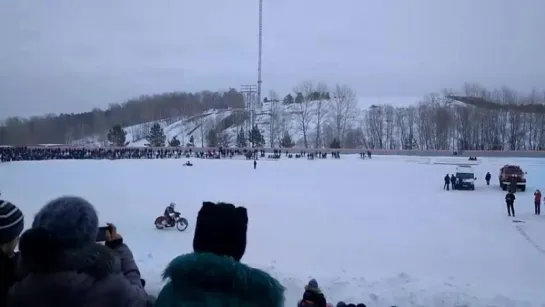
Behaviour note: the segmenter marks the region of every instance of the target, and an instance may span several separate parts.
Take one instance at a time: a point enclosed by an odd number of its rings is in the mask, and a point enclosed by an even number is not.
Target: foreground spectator
[[[76,197],[61,197],[50,202],[41,209],[35,217],[31,228],[22,235],[19,246],[23,266],[28,272],[27,276],[11,288],[8,298],[8,306],[18,307],[35,306],[98,306],[102,307],[115,306],[147,306],[147,296],[140,279],[140,275],[132,254],[113,225],[111,225],[105,245],[95,243],[98,231],[98,216],[93,206],[84,199]]]
[[[353,303],[348,303],[348,304],[342,301],[341,301],[335,306],[340,307],[366,307],[366,305],[362,303],[355,304]],[[391,306],[394,307],[396,306]]]
[[[305,289],[302,300],[298,304],[299,307],[326,307],[327,303],[326,299],[319,287],[318,283],[315,279],[311,279],[305,287]]]
[[[0,199],[0,285],[0,306],[7,306],[7,297],[9,288],[18,280],[19,274],[18,270],[19,254],[14,251],[18,243],[19,237],[24,227],[24,217],[22,212],[14,205],[9,202]]]
[[[245,208],[223,203],[217,204],[205,202],[199,212],[197,219],[193,245],[194,252],[177,257],[169,264],[163,274],[164,278],[169,280],[160,293],[156,302],[157,307],[175,306],[182,307],[186,306],[263,307],[282,307],[284,303],[284,287],[275,279],[265,272],[240,263],[246,249],[246,236],[248,220],[247,212]]]

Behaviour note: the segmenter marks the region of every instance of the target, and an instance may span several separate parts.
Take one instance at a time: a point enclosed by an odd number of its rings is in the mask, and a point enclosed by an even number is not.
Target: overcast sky
[[[140,95],[170,91],[192,91],[226,89],[257,82],[257,46],[258,0],[46,0],[0,0],[0,118],[16,115],[27,116],[52,112],[81,112]],[[476,82],[490,87],[507,85],[521,91],[545,87],[545,0],[264,0],[264,15],[263,90],[275,89],[282,95],[304,80],[347,84],[354,88],[360,97],[401,97],[414,97],[445,88],[460,89],[464,82]]]

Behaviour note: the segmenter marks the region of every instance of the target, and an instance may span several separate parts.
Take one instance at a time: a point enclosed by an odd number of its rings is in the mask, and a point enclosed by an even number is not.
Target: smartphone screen
[[[108,226],[102,226],[104,227],[99,227],[97,236],[96,241],[97,242],[105,242],[107,237],[106,235],[109,228]]]

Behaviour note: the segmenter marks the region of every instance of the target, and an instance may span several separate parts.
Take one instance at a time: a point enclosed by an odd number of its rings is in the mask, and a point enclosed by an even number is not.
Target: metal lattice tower
[[[261,107],[262,99],[261,101],[262,87],[262,38],[263,34],[262,27],[263,0],[259,0],[259,27],[258,36],[259,34],[258,41],[258,68],[257,89],[257,99],[258,107]]]
[[[248,133],[255,124],[256,104],[257,89],[256,85],[241,85],[241,89],[240,91],[243,96],[245,104],[245,110],[248,115],[248,119],[246,122],[246,129]]]

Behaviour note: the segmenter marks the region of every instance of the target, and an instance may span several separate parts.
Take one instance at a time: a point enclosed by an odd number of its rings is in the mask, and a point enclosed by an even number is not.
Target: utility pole
[[[256,107],[261,107],[262,101],[261,102],[262,90],[262,39],[263,33],[262,28],[263,6],[263,0],[259,0],[259,23],[258,28],[259,26],[258,35],[259,35],[258,40],[258,67],[257,90],[257,103],[260,104]]]

